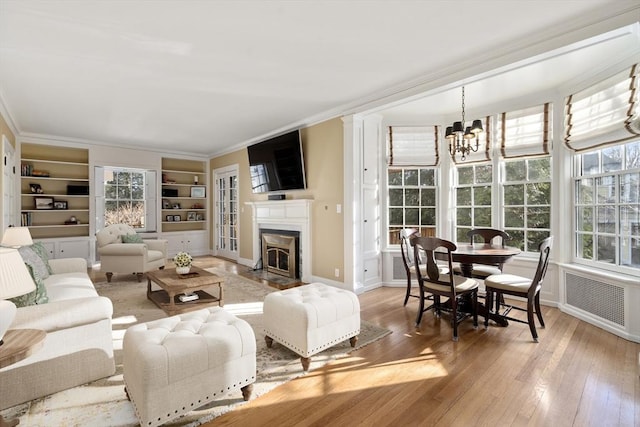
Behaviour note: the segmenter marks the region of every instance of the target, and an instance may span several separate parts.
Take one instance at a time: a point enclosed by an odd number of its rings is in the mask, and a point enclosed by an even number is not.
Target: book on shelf
[[[21,226],[31,226],[32,224],[32,216],[30,212],[23,212],[21,215]]]

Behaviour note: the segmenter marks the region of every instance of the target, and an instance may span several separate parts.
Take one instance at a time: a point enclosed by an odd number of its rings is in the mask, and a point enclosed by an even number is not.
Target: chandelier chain
[[[464,130],[465,122],[465,89],[463,85],[462,88],[462,124]]]

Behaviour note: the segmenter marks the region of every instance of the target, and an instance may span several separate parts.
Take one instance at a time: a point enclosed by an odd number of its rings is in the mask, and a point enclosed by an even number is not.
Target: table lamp
[[[14,248],[18,248],[22,246],[28,246],[33,244],[33,241],[29,231],[28,227],[10,227],[5,230],[0,246]]]
[[[32,292],[36,289],[35,283],[25,265],[23,260],[16,247],[24,246],[33,244],[29,231],[27,227],[10,227],[6,231],[0,244],[0,266],[0,347],[3,343],[3,338],[6,331],[10,326],[15,316],[17,308],[13,302],[6,300],[8,299]]]

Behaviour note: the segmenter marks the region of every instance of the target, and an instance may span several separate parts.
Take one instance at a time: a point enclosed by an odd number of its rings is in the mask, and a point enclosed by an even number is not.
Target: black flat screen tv
[[[290,132],[247,147],[253,193],[278,192],[288,190],[297,190],[306,188],[304,161],[299,130]]]

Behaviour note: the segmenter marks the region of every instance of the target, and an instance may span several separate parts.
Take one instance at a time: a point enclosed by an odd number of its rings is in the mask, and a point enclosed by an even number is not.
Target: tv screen
[[[247,147],[253,193],[260,193],[290,190],[305,189],[306,187],[303,155],[299,130],[293,131]]]

